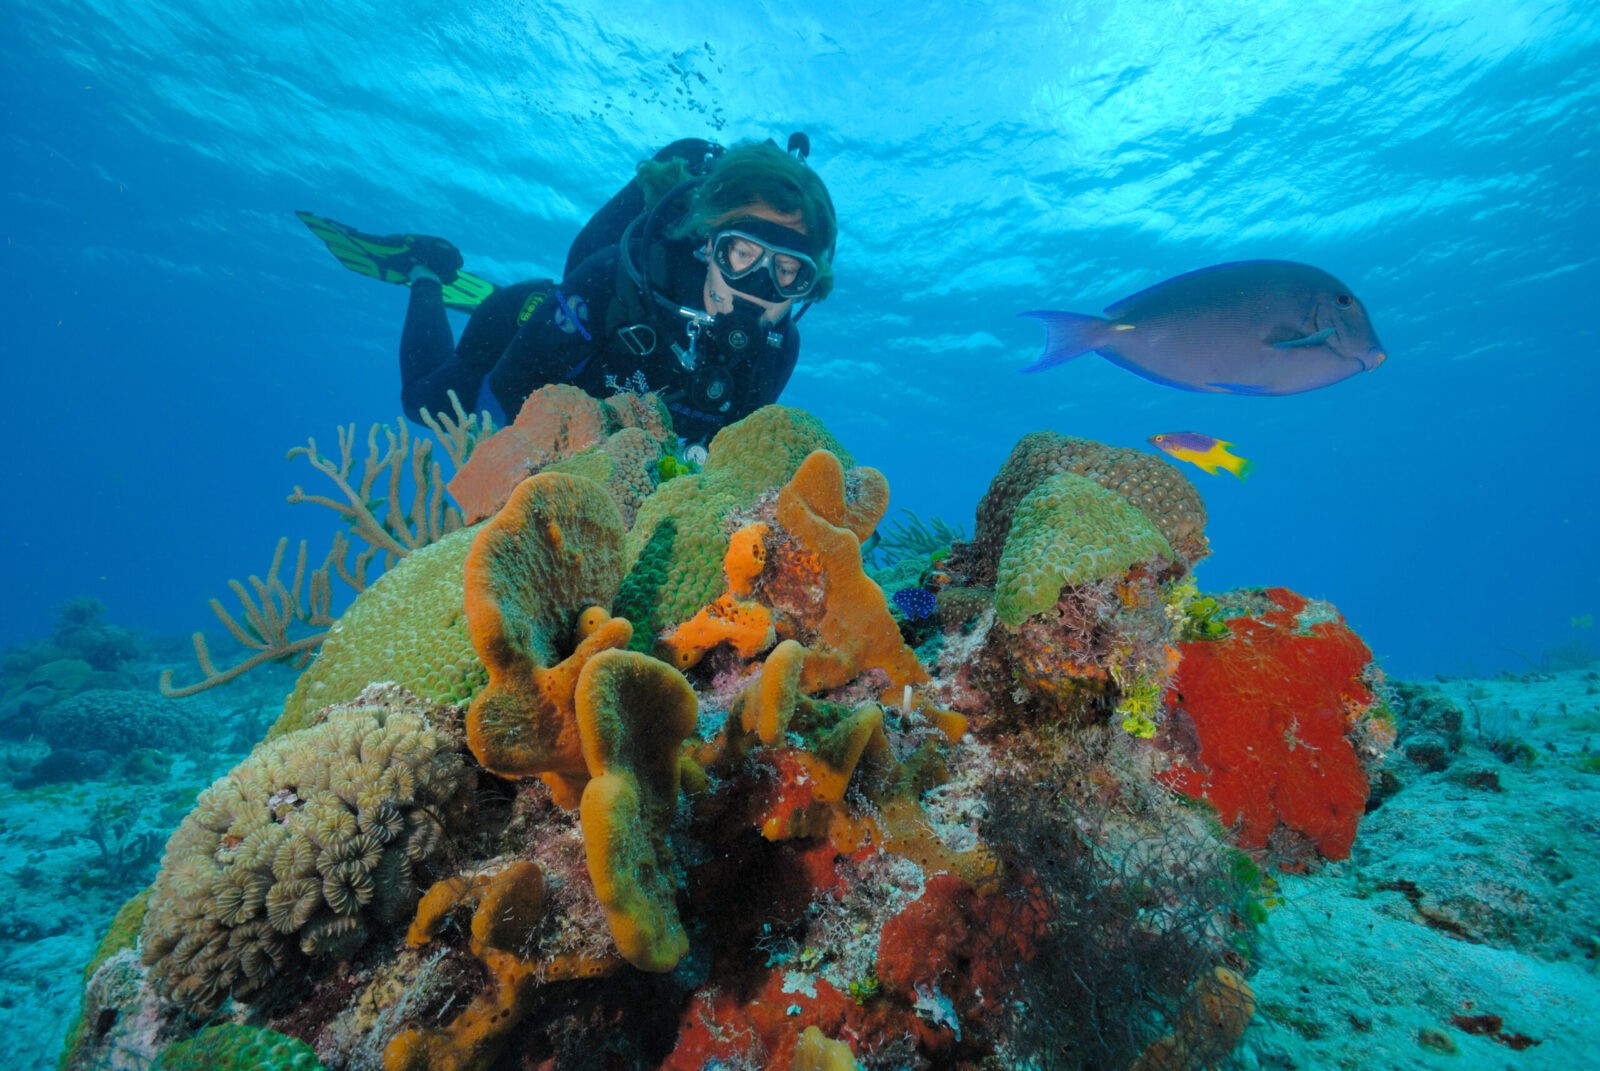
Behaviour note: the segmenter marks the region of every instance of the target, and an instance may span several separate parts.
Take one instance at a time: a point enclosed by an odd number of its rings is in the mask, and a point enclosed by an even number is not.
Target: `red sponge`
[[[1375,700],[1361,678],[1372,657],[1368,648],[1337,614],[1283,587],[1261,592],[1272,606],[1250,616],[1229,618],[1226,638],[1181,643],[1182,659],[1169,701],[1174,721],[1168,739],[1182,738],[1184,721],[1192,724],[1193,738],[1162,778],[1177,791],[1212,803],[1224,824],[1236,829],[1241,848],[1266,848],[1269,836],[1280,824],[1305,836],[1328,860],[1347,858],[1369,793],[1369,782],[1347,733]]]

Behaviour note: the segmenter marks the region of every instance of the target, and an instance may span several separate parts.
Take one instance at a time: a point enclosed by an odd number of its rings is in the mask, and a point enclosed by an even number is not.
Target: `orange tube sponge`
[[[703,608],[692,618],[676,627],[661,638],[661,652],[681,670],[686,670],[699,662],[707,652],[719,644],[728,643],[742,658],[751,659],[774,641],[774,630],[771,612],[757,602],[736,598],[730,591]]]
[[[459,876],[439,882],[424,896],[407,940],[414,948],[427,942],[449,913],[468,904],[473,905],[471,949],[487,968],[488,987],[443,1029],[407,1029],[392,1039],[385,1053],[385,1071],[479,1071],[490,1064],[502,1046],[504,1034],[523,1017],[538,964],[521,958],[545,910],[543,873],[536,863],[519,860],[491,875],[481,875],[470,882]]]
[[[489,674],[489,683],[472,702],[467,721],[469,747],[487,770],[508,777],[550,774],[580,783],[586,775],[571,701],[579,666],[599,651],[625,645],[631,637],[631,625],[589,608],[608,606],[621,582],[623,528],[615,503],[601,487],[586,479],[558,473],[542,473],[523,481],[502,511],[479,531],[465,564],[465,602],[471,640]]]
[[[407,939],[412,948],[427,944],[451,913],[472,905],[470,949],[484,966],[488,984],[455,1019],[442,1028],[403,1030],[390,1041],[384,1055],[384,1071],[481,1071],[493,1063],[510,1031],[529,1011],[535,989],[541,984],[607,974],[618,964],[615,959],[597,959],[569,953],[541,960],[529,955],[546,908],[544,872],[532,861],[518,860],[493,873],[472,877],[456,876],[436,883],[423,897]]]
[[[740,528],[732,535],[724,559],[724,570],[728,580],[728,592],[661,637],[660,652],[683,671],[698,663],[711,648],[721,643],[729,643],[742,658],[750,659],[772,644],[775,637],[772,615],[769,609],[750,598],[753,582],[767,563],[765,539],[769,531],[765,524],[755,523]]]
[[[852,711],[816,740],[813,751],[791,750],[779,764],[781,788],[761,823],[762,836],[771,841],[808,837],[827,833],[835,827],[834,817],[842,814],[845,791],[862,758],[870,753],[881,758],[889,756],[889,745],[882,727],[884,711],[875,704],[866,703]]]
[[[729,593],[740,598],[747,598],[751,595],[753,581],[765,567],[767,559],[766,539],[769,533],[768,525],[757,522],[741,527],[730,538],[729,546],[724,558],[724,570],[729,582]]]
[[[683,676],[664,662],[630,651],[605,651],[585,664],[579,676],[576,700],[583,754],[591,779],[583,790],[580,813],[589,872],[621,956],[644,971],[670,971],[687,951],[689,943],[676,909],[677,887],[667,837],[679,791],[681,744],[695,726],[698,699]]]
[[[486,883],[471,922],[471,948],[480,956],[491,950],[510,953],[522,958],[527,955],[533,942],[534,932],[545,911],[545,889],[543,873],[537,864],[526,860],[517,860],[495,873]]]

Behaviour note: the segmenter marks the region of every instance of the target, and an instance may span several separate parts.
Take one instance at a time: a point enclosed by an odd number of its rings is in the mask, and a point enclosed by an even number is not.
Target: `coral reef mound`
[[[82,692],[45,708],[38,716],[38,731],[45,740],[57,748],[82,748],[87,740],[99,748],[122,755],[142,746],[185,751],[210,745],[208,726],[194,722],[192,714],[177,704],[154,693],[122,690],[96,689]]]
[[[203,1030],[193,1038],[175,1044],[164,1050],[151,1067],[151,1071],[325,1071],[312,1048],[303,1042],[262,1028],[238,1024],[220,1024]]]
[[[618,612],[632,621],[641,637],[651,637],[685,619],[716,597],[722,585],[728,519],[738,510],[752,506],[760,496],[784,485],[813,450],[828,450],[847,465],[853,464],[848,453],[814,416],[788,407],[772,404],[721,430],[711,441],[703,472],[666,481],[641,507],[627,539],[627,561],[630,572],[618,601]]]
[[[1034,486],[1016,507],[997,568],[996,607],[1001,622],[1012,627],[1055,606],[1062,589],[1125,574],[1134,564],[1153,558],[1174,559],[1174,551],[1146,515],[1126,499],[1086,477],[1067,472],[1051,476]]]
[[[1069,472],[1092,480],[1142,511],[1191,567],[1209,552],[1204,535],[1206,515],[1202,500],[1191,482],[1174,466],[1150,454],[1050,432],[1035,432],[1021,438],[991,483],[978,509],[973,542],[978,549],[978,558],[992,572],[998,563],[1019,506],[1044,480]]]
[[[1363,806],[1376,694],[1362,679],[1371,655],[1327,607],[1278,591],[1206,601],[1187,575],[1206,547],[1200,498],[1174,467],[1148,456],[1045,433],[1021,441],[982,503],[975,537],[907,578],[923,597],[892,603],[864,567],[863,552],[889,508],[888,479],[854,462],[813,416],[771,405],[717,434],[703,470],[621,487],[596,451],[615,445],[640,465],[657,449],[645,422],[609,431],[603,409],[559,391],[539,403],[558,418],[538,473],[519,479],[487,521],[408,555],[358,598],[333,630],[272,736],[202,797],[168,843],[135,956],[123,950],[100,965],[86,1008],[90,1037],[67,1066],[88,1071],[95,1051],[202,1045],[194,1017],[248,1020],[305,1042],[332,1071],[562,1069],[1137,1067],[1144,1071],[1212,1066],[1234,1047],[1256,1008],[1249,977],[1265,877],[1237,845],[1274,848],[1290,864],[1347,851]],[[1210,800],[1221,823],[1170,788]]]

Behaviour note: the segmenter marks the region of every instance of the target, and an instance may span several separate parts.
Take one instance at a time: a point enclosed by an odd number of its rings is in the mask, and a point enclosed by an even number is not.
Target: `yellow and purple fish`
[[[1387,358],[1363,305],[1341,281],[1313,266],[1287,261],[1261,260],[1214,265],[1174,277],[1111,304],[1104,317],[1057,311],[1022,312],[1046,324],[1048,333],[1044,354],[1024,372],[1038,371],[1090,352],[1155,383],[1189,391],[1260,395],[1284,395],[1318,389],[1379,366]]]
[[[1255,463],[1229,452],[1228,447],[1234,445],[1194,431],[1155,434],[1148,439],[1149,443],[1170,456],[1194,464],[1210,474],[1216,474],[1219,468],[1227,470],[1240,479],[1247,478]]]

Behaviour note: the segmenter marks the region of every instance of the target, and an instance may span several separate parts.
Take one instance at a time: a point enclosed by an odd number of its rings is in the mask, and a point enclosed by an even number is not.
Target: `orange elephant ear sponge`
[[[465,603],[471,640],[490,677],[472,704],[467,719],[469,746],[485,768],[506,777],[546,773],[581,779],[585,774],[570,698],[579,664],[596,651],[627,644],[632,626],[591,608],[609,606],[621,582],[624,531],[618,509],[609,495],[593,481],[565,474],[541,473],[522,482],[504,508],[478,532],[465,563]]]
[[[776,519],[817,562],[827,599],[821,619],[803,624],[816,635],[805,665],[801,688],[812,693],[842,686],[870,667],[884,670],[894,691],[928,681],[928,674],[904,642],[881,589],[863,571],[860,542],[873,531],[887,506],[888,485],[881,473],[867,467],[854,470],[855,487],[850,489],[840,459],[824,449],[810,453],[777,498]]]
[[[582,792],[580,816],[589,871],[621,956],[642,971],[671,971],[689,948],[676,905],[677,886],[668,835],[679,792],[679,756],[682,743],[695,726],[698,700],[686,679],[668,664],[636,652],[612,650],[595,655],[581,670],[575,699],[583,753],[591,779]]]

